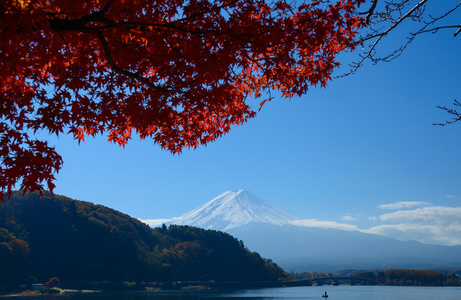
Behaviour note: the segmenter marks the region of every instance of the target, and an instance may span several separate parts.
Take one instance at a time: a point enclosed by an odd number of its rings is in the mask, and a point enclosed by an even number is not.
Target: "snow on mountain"
[[[226,230],[252,223],[260,223],[276,225],[282,225],[298,219],[298,218],[278,208],[266,201],[245,190],[235,190],[231,191],[227,191],[201,206],[175,219],[174,223],[180,225],[187,225],[216,230]]]

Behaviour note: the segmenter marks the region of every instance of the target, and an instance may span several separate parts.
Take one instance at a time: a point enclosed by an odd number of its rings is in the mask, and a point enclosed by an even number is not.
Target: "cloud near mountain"
[[[289,224],[301,227],[308,227],[328,229],[336,229],[348,231],[361,231],[356,225],[344,223],[339,223],[331,221],[323,221],[315,219],[299,219],[297,220],[289,221],[284,224]],[[175,218],[167,219],[141,219],[139,220],[147,224],[152,227],[158,227],[163,225],[161,224],[178,224],[178,222],[182,220],[179,216]]]
[[[315,219],[299,219],[301,220],[297,220],[289,222],[290,224],[295,225],[302,227],[311,227],[327,229],[336,229],[348,231],[361,231],[356,227],[358,226],[350,224],[344,223],[339,223],[331,221],[322,221]]]
[[[383,204],[378,206],[378,208],[383,209],[395,210],[396,209],[404,209],[414,207],[432,206],[431,205],[431,204],[426,202],[418,201],[414,201],[416,202],[400,202],[389,204]]]
[[[404,241],[417,241],[428,244],[435,244],[448,246],[461,245],[461,207],[434,206],[430,203],[419,201],[384,204],[377,207],[383,210],[396,210],[392,212],[387,212],[376,217],[368,218],[381,224],[368,228],[359,228],[352,223],[357,219],[347,214],[342,217],[343,223],[326,220],[310,219],[302,219],[282,211],[265,201],[244,190],[226,192],[198,208],[179,217],[168,219],[146,219],[141,221],[153,227],[157,227],[163,224],[193,224],[198,227],[206,223],[208,229],[226,230],[242,225],[243,219],[237,220],[235,216],[249,198],[254,197],[265,207],[275,209],[276,213],[270,217],[258,215],[257,208],[254,208],[253,220],[265,218],[272,224],[289,224],[301,227],[345,230],[382,235]],[[228,209],[234,213],[234,218],[229,212],[226,216],[208,215],[204,218],[200,214],[217,207],[217,198],[220,202],[218,212]],[[239,201],[230,201],[237,194]],[[226,223],[224,227],[219,225]]]
[[[172,218],[170,219],[139,219],[139,220],[148,225],[152,227],[159,227],[163,225],[164,224],[172,224],[177,220],[180,218]]]
[[[379,220],[388,223],[376,226],[363,231],[365,232],[388,236],[401,240],[414,240],[429,244],[452,245],[461,245],[461,207],[428,206],[420,208],[408,210],[400,210],[393,212],[384,214],[379,216]]]

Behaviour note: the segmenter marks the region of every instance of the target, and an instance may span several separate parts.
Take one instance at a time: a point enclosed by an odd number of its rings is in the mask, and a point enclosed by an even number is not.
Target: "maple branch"
[[[50,29],[57,32],[66,31],[91,32],[97,31],[99,27],[87,27],[86,24],[93,22],[100,22],[106,25],[114,24],[114,22],[102,16],[101,12],[96,12],[83,16],[77,19],[64,19],[55,17],[48,19],[50,25]]]
[[[102,45],[109,64],[113,71],[144,83],[150,87],[156,90],[164,92],[176,92],[189,95],[195,102],[208,108],[212,110],[212,107],[201,101],[189,92],[185,92],[177,89],[166,89],[158,86],[152,83],[148,78],[144,77],[132,72],[130,72],[121,68],[116,65],[111,54],[109,44],[104,36],[101,31],[98,31],[98,36],[100,40]],[[189,82],[185,83],[179,87],[185,87],[189,85],[197,79],[196,77]],[[165,97],[161,102],[162,105],[164,105],[168,102]],[[133,25],[133,23],[128,22],[124,24],[112,24],[115,25],[129,25],[127,24]],[[176,27],[175,27],[175,29],[181,29]],[[150,25],[144,25],[147,26],[152,26]],[[201,77],[201,75],[198,76]]]
[[[370,25],[370,19],[377,5],[378,0],[373,0],[372,6],[371,7],[366,13],[366,24]]]
[[[113,1],[114,0],[109,0],[107,4],[99,12],[95,12],[73,20],[57,18],[53,18],[48,20],[50,24],[50,28],[55,31],[68,31],[91,32],[98,32],[104,29],[124,27],[129,27],[131,26],[140,28],[153,27],[172,29],[185,32],[199,36],[203,36],[204,32],[188,30],[175,24],[177,24],[200,16],[232,5],[239,1],[235,0],[228,3],[213,8],[187,17],[163,24],[140,22],[133,22],[129,21],[116,23],[102,16],[109,8]],[[87,27],[86,24],[98,21],[102,23],[106,26],[92,27]]]
[[[89,32],[94,32],[99,33],[101,30],[125,27],[130,28],[135,28],[141,31],[150,31],[149,27],[161,28],[179,31],[191,34],[199,37],[203,37],[210,33],[213,33],[217,36],[222,35],[225,33],[200,30],[192,30],[182,26],[177,25],[200,16],[232,5],[239,1],[235,0],[223,5],[215,7],[209,10],[167,23],[135,22],[131,21],[121,22],[114,22],[101,15],[107,12],[113,0],[110,0],[102,10],[84,16],[77,19],[66,19],[54,17],[48,20],[51,29],[57,32],[66,31]],[[247,34],[234,35],[229,35],[229,37],[261,46],[272,47],[276,45],[251,42],[239,37],[247,36]],[[101,22],[104,26],[97,26],[87,27],[86,25],[92,22]],[[263,32],[260,34],[264,34],[268,32]],[[63,15],[62,13],[58,15]],[[53,14],[54,16],[58,14]]]
[[[97,27],[85,27],[84,31],[89,32],[97,32],[106,29],[111,29],[115,28],[126,27],[129,29],[136,29],[143,32],[148,32],[152,30],[148,27],[154,28],[167,29],[188,33],[195,36],[202,37],[206,36],[207,33],[211,33],[214,32],[210,30],[208,31],[191,30],[181,26],[177,26],[178,21],[175,21],[167,23],[163,23],[159,24],[160,23],[139,22],[125,21],[127,22],[111,23],[103,26]],[[216,31],[215,33],[218,35]]]
[[[51,13],[47,15],[52,16],[48,21],[51,29],[57,32],[66,31],[73,31],[86,32],[97,31],[99,27],[87,27],[86,24],[93,22],[100,22],[106,25],[113,24],[115,23],[102,15],[107,12],[113,0],[109,0],[107,4],[98,12],[94,12],[81,17],[76,19],[61,18],[55,17],[59,15],[62,16],[67,14],[63,13]],[[39,30],[41,28],[40,24],[36,24]]]
[[[189,92],[184,92],[179,90],[173,89],[166,89],[158,86],[154,84],[147,78],[121,68],[116,65],[111,54],[109,46],[107,41],[102,32],[98,32],[98,36],[100,40],[104,50],[107,59],[110,66],[113,71],[131,78],[142,82],[155,90],[160,91],[165,93],[172,92],[176,92],[189,95],[195,102],[200,104],[210,109],[213,108],[198,99],[193,95]],[[166,97],[159,102],[164,106],[168,101]],[[161,124],[154,122],[159,126],[166,126],[165,124]],[[167,126],[169,129],[175,129],[171,127]],[[189,83],[184,86],[190,85]]]
[[[255,45],[267,47],[272,47],[290,42],[290,41],[269,44],[263,43],[257,43],[253,41],[248,41],[245,37],[249,35],[244,33],[238,35],[219,32],[215,32],[208,30],[192,30],[182,26],[178,26],[181,22],[192,19],[196,17],[233,4],[237,2],[237,0],[224,5],[219,6],[207,11],[174,21],[166,23],[138,22],[129,21],[117,23],[104,17],[102,14],[106,12],[113,0],[110,0],[101,11],[92,13],[76,19],[66,19],[54,17],[50,19],[48,21],[52,30],[59,33],[65,31],[88,32],[94,32],[98,33],[103,30],[125,27],[128,29],[135,28],[141,31],[151,31],[150,27],[174,30],[187,33],[202,38],[208,34],[212,33],[217,36],[224,35],[228,35],[229,37]],[[87,27],[86,25],[92,22],[99,22],[105,25],[102,26],[97,26]],[[265,32],[261,32],[261,34],[265,34],[270,31]]]
[[[101,43],[109,65],[114,72],[118,73],[138,81],[142,82],[148,86],[158,91],[165,92],[173,92],[176,90],[166,89],[158,86],[154,84],[147,78],[132,72],[123,69],[117,66],[114,61],[112,56],[108,42],[100,30],[98,36]],[[166,103],[166,101],[162,101],[162,105]]]
[[[100,13],[103,14],[108,11],[109,8],[113,1],[114,0],[109,0],[107,4],[103,7],[104,8],[100,10]]]
[[[201,16],[207,13],[213,12],[220,9],[228,7],[238,2],[240,0],[235,0],[225,4],[215,7],[210,10],[204,11],[200,13],[197,13],[187,17],[173,21],[176,22],[181,22],[189,20],[192,18],[197,18],[195,17]]]

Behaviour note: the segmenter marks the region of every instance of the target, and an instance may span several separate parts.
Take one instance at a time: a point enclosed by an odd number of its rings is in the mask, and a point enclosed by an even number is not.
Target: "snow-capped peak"
[[[244,225],[250,223],[262,223],[280,225],[285,224],[298,218],[278,208],[266,201],[245,190],[235,190],[231,191],[227,191],[201,206],[175,219],[174,224],[195,226],[208,229],[221,230],[226,230]]]

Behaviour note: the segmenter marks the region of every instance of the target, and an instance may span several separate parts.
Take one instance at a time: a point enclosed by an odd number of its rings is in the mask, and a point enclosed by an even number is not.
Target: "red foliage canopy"
[[[142,139],[150,137],[163,148],[178,154],[185,147],[193,147],[210,142],[228,132],[232,125],[241,124],[256,114],[245,102],[248,97],[259,98],[262,91],[269,89],[279,90],[286,97],[305,93],[310,85],[326,85],[334,68],[338,65],[334,57],[339,51],[355,49],[353,39],[357,30],[365,23],[356,14],[356,9],[363,0],[340,0],[331,5],[324,0],[317,0],[293,6],[282,0],[268,4],[264,1],[246,0],[86,0],[3,0],[0,4],[0,148],[1,170],[0,185],[3,193],[9,194],[19,181],[23,190],[44,190],[43,181],[52,192],[54,175],[61,168],[62,158],[46,141],[37,140],[34,135],[38,130],[54,134],[72,134],[79,142],[89,135],[108,134],[109,141],[125,145],[135,131]]]

